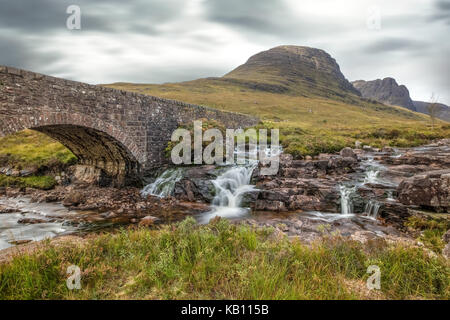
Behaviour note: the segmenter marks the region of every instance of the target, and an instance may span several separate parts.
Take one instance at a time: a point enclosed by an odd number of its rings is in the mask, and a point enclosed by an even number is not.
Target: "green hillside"
[[[267,86],[273,85],[275,90],[290,94],[305,96],[316,95],[331,98],[341,98],[345,97],[350,98],[349,95],[361,95],[347,80],[341,72],[339,66],[336,62],[329,54],[322,50],[308,47],[292,46],[280,46],[269,50],[261,52],[249,58],[247,62],[222,77],[227,80],[244,80],[240,83],[254,84],[259,85],[263,88],[263,84]]]
[[[207,105],[218,109],[244,113],[259,116],[266,127],[280,128],[282,142],[287,151],[298,157],[308,155],[315,155],[321,152],[335,152],[346,146],[353,146],[356,140],[378,147],[386,145],[403,147],[423,144],[433,139],[450,136],[450,126],[442,122],[433,130],[428,116],[413,112],[401,107],[394,107],[363,99],[359,95],[342,74],[335,60],[322,50],[303,47],[282,46],[263,52],[252,57],[245,63],[221,78],[210,78],[178,83],[171,83],[159,85],[145,84],[117,83],[106,85],[113,88],[184,101],[195,104]]]
[[[388,145],[401,147],[416,146],[438,138],[450,137],[450,124],[439,121],[433,130],[429,116],[410,111],[404,108],[388,106],[361,98],[358,93],[340,71],[338,64],[331,56],[322,50],[305,47],[281,46],[256,54],[243,64],[221,78],[209,78],[177,83],[169,83],[160,85],[150,84],[115,83],[104,86],[209,106],[218,109],[244,113],[258,116],[263,122],[263,127],[280,129],[280,137],[285,150],[298,158],[323,152],[335,152],[346,146],[353,146],[356,140],[377,147]],[[53,158],[68,157],[72,155],[63,146],[37,132],[32,134],[28,133],[0,139],[0,155],[3,159],[3,163],[19,161],[21,167],[44,164]],[[37,142],[40,148],[35,148]]]

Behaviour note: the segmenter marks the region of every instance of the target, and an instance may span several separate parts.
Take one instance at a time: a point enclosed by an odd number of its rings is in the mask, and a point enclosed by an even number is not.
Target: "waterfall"
[[[341,202],[341,214],[349,214],[353,213],[353,205],[351,197],[354,193],[356,189],[356,187],[348,187],[344,185],[340,185],[339,188],[340,188]]]
[[[389,191],[387,192],[387,196],[386,200],[389,201],[396,201],[394,197],[393,196],[393,191]]]
[[[378,215],[378,212],[381,206],[380,203],[374,200],[369,200],[369,201],[366,205],[364,212],[366,216],[371,217],[376,219]]]
[[[183,176],[183,170],[180,168],[172,168],[166,170],[152,183],[144,187],[141,191],[141,195],[145,197],[145,196],[152,195],[160,197],[166,197],[172,194],[175,186],[175,183],[179,181]]]
[[[215,196],[212,202],[212,210],[204,215],[201,220],[206,223],[212,218],[216,216],[232,218],[233,217],[238,217],[248,212],[248,208],[242,208],[241,206],[242,200],[244,195],[250,192],[256,191],[255,186],[250,184],[251,178],[256,165],[249,165],[245,166],[234,166],[229,169],[212,181],[215,189]]]

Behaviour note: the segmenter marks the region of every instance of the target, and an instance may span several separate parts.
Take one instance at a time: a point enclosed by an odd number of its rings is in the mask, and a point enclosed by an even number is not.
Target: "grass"
[[[32,168],[42,169],[46,167],[63,166],[67,164],[72,164],[76,162],[76,158],[71,151],[70,151],[61,144],[46,135],[36,131],[30,130],[25,130],[8,136],[0,138],[0,166],[9,166],[17,169]]]
[[[56,181],[53,177],[49,176],[40,176],[18,177],[13,177],[0,174],[0,187],[26,187],[47,190],[52,189],[56,185]]]
[[[26,177],[13,177],[0,174],[0,187],[27,187],[47,190],[53,188],[56,184],[55,179],[51,176],[44,174],[51,172],[55,173],[67,166],[76,163],[77,159],[66,147],[46,135],[36,131],[30,130],[24,130],[8,136],[0,138],[0,167],[10,167],[18,170],[27,169],[32,169],[36,174]]]
[[[0,266],[0,299],[211,299],[349,299],[381,297],[391,299],[419,298],[450,299],[450,271],[448,263],[443,257],[428,255],[423,249],[396,245],[389,245],[382,241],[373,241],[364,246],[358,243],[337,238],[324,240],[309,247],[297,242],[292,243],[285,239],[276,239],[270,229],[252,229],[248,227],[231,225],[227,220],[219,220],[208,225],[198,226],[192,217],[183,222],[157,230],[142,229],[121,231],[115,234],[103,235],[90,239],[86,243],[77,245],[66,243],[55,247],[48,242],[43,249],[30,255],[17,256],[11,261]],[[381,292],[364,292],[365,283],[369,275],[366,271],[369,265],[378,265],[381,270]],[[75,264],[81,268],[81,290],[70,290],[66,288],[67,268]]]
[[[412,216],[405,222],[405,225],[414,231],[419,233],[417,239],[423,243],[426,247],[432,250],[437,253],[440,253],[445,246],[445,244],[442,238],[446,231],[450,229],[450,220],[444,219],[438,219],[430,217]]]
[[[158,85],[144,84],[118,83],[107,85],[109,87],[167,98],[180,100],[195,104],[207,105],[218,109],[255,115],[262,119],[264,127],[280,129],[280,139],[286,151],[298,158],[323,152],[336,152],[346,146],[354,146],[355,140],[376,147],[382,147],[386,145],[401,147],[411,147],[425,144],[435,139],[450,137],[450,124],[440,121],[433,130],[429,116],[416,113],[400,107],[388,106],[371,101],[363,100],[355,96],[333,97],[327,98],[311,94],[307,95],[284,94],[251,89],[239,83],[230,82],[219,79],[201,79],[187,82]]]
[[[433,140],[450,137],[450,124],[438,121],[433,129],[429,116],[412,112],[404,108],[384,105],[371,101],[363,100],[350,94],[326,97],[315,95],[307,91],[299,93],[279,93],[249,88],[241,80],[237,82],[218,78],[216,79],[202,79],[186,82],[160,85],[119,83],[107,85],[108,87],[185,101],[190,103],[206,105],[223,110],[245,113],[258,116],[263,122],[262,128],[279,128],[281,142],[286,152],[293,154],[296,159],[311,155],[336,152],[347,146],[354,146],[356,141],[376,147],[382,147],[386,145],[401,147],[412,147],[428,143]],[[27,130],[0,139],[0,165],[11,165],[19,168],[34,166],[41,168],[48,166],[73,163],[77,160],[72,153],[59,143],[36,131]]]

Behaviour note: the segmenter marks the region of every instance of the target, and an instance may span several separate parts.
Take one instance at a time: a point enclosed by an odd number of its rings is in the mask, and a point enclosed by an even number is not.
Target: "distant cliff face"
[[[266,51],[261,52],[249,58],[247,62],[224,76],[225,79],[238,79],[242,81],[249,81],[283,86],[289,90],[307,94],[311,93],[321,95],[326,95],[328,91],[332,91],[338,94],[344,94],[349,93],[360,96],[359,93],[344,76],[341,72],[339,66],[336,62],[329,54],[322,50],[308,47],[298,46],[279,46]]]
[[[360,91],[362,97],[379,101],[380,102],[391,105],[395,105],[405,107],[413,111],[417,111],[412,100],[410,97],[408,89],[403,85],[398,85],[394,78],[389,78],[380,79],[369,81],[360,80],[352,82],[353,86]]]
[[[436,103],[436,107],[435,116],[440,119],[450,122],[450,107],[444,104]],[[430,103],[426,102],[418,101],[413,101],[417,112],[423,113],[425,114],[429,114],[429,109]]]
[[[420,113],[429,114],[429,108],[430,103],[419,101],[413,101],[410,97],[409,90],[403,85],[398,85],[395,79],[387,77],[382,80],[379,79],[371,81],[358,80],[352,82],[353,86],[361,93],[362,97],[375,100],[387,104],[401,106]],[[435,116],[440,119],[447,121],[450,121],[450,107],[444,104],[437,103],[436,106]]]

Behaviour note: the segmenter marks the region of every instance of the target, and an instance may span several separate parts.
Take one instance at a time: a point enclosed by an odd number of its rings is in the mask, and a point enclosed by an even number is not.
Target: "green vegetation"
[[[47,167],[63,166],[68,164],[72,164],[76,162],[76,157],[66,148],[62,144],[39,132],[31,130],[25,130],[8,136],[0,138],[0,166],[9,166],[17,169],[34,168],[41,169]]]
[[[193,218],[155,230],[130,228],[102,235],[95,235],[77,243],[69,240],[58,242],[46,241],[32,250],[0,265],[0,299],[360,299],[450,299],[450,264],[440,253],[443,247],[442,236],[449,227],[448,222],[412,217],[407,224],[427,248],[412,247],[401,243],[393,244],[379,239],[363,244],[342,238],[337,234],[326,236],[327,224],[320,227],[324,234],[320,241],[309,245],[279,237],[272,229],[253,229],[247,226],[236,226],[225,220],[218,219],[207,225],[197,225]],[[324,73],[309,64],[299,64],[294,71],[292,62],[279,66],[276,58],[271,65],[259,60],[249,68],[239,68],[222,78],[211,78],[179,83],[158,85],[119,83],[107,85],[114,88],[210,106],[218,109],[256,115],[263,121],[257,128],[279,128],[281,142],[287,152],[298,158],[321,153],[337,152],[346,146],[354,146],[356,141],[376,147],[391,146],[405,147],[416,146],[450,136],[450,125],[400,107],[388,106],[360,98],[336,79],[335,72]],[[77,158],[61,144],[36,131],[27,130],[0,139],[0,166],[8,166],[18,170],[30,168],[40,174],[75,163]],[[48,176],[15,177],[0,175],[0,186],[28,187],[50,189],[55,185],[55,180]],[[368,278],[367,267],[377,265],[381,271],[381,291],[369,291],[365,285]],[[82,290],[69,290],[66,285],[68,266],[80,266]],[[223,132],[225,128],[218,122],[203,119],[203,129],[218,128]],[[173,144],[169,143],[165,153],[170,153]],[[181,126],[192,131],[192,123]]]
[[[27,187],[46,190],[51,189],[57,184],[54,178],[50,176],[40,176],[18,177],[13,177],[0,174],[0,187]]]
[[[412,112],[404,108],[383,105],[372,101],[364,100],[352,95],[325,97],[304,94],[300,95],[277,93],[249,88],[241,82],[226,81],[222,78],[216,79],[202,79],[180,83],[157,85],[120,83],[108,85],[108,87],[184,101],[195,104],[207,105],[218,109],[255,115],[262,119],[264,127],[280,129],[280,139],[286,151],[299,158],[306,155],[315,155],[322,152],[335,152],[346,146],[354,146],[355,140],[376,147],[382,147],[386,145],[402,147],[409,147],[421,145],[436,139],[450,137],[450,125],[440,121],[436,121],[434,130],[428,116]]]
[[[117,233],[94,237],[81,243],[44,244],[45,248],[29,255],[21,255],[0,266],[0,299],[202,299],[333,299],[386,298],[390,299],[419,298],[450,299],[450,268],[448,262],[441,256],[432,257],[422,249],[397,245],[389,245],[383,241],[372,241],[365,245],[339,238],[326,238],[310,247],[275,237],[271,229],[253,229],[249,227],[231,225],[227,220],[217,220],[207,225],[198,226],[192,217],[178,224],[163,227],[159,230],[140,229],[134,230],[123,230]],[[81,290],[70,290],[66,288],[67,268],[72,265],[78,265],[82,271]],[[366,269],[371,265],[378,265],[381,271],[381,291],[367,291],[365,284],[369,276]]]
[[[226,135],[226,128],[221,122],[213,120],[209,120],[205,118],[196,119],[202,122],[202,134],[209,129],[219,129],[223,137],[227,136]],[[180,124],[177,129],[184,129],[190,131],[191,142],[192,158],[194,154],[194,125],[192,122],[185,124]],[[165,156],[170,159],[172,149],[180,142],[175,142],[169,141],[167,146],[165,150]],[[203,148],[207,146],[207,145],[212,142],[204,140],[203,142]],[[225,150],[224,153],[225,155]]]
[[[441,252],[445,245],[442,238],[446,231],[450,229],[450,220],[443,218],[424,217],[416,216],[410,216],[405,224],[408,227],[414,231],[419,232],[418,240],[419,240],[428,248],[432,250],[437,253]]]
[[[270,56],[263,56],[234,70],[222,78],[208,78],[178,83],[170,83],[159,85],[145,84],[117,83],[106,85],[113,88],[188,102],[193,104],[206,105],[217,109],[255,115],[263,121],[263,126],[269,128],[279,128],[281,142],[286,151],[299,158],[309,155],[336,152],[346,146],[354,146],[355,141],[381,148],[386,145],[401,147],[411,147],[425,144],[435,139],[450,137],[450,125],[442,121],[431,121],[429,116],[413,112],[404,108],[384,105],[370,100],[359,98],[344,79],[336,75],[337,69],[333,62],[322,52],[301,47],[281,46],[272,51]],[[26,131],[0,141],[0,160],[7,154],[6,160],[19,166],[32,164],[42,166],[52,159],[66,164],[75,161],[74,155],[58,143],[36,132]],[[326,68],[317,69],[300,57],[302,53],[310,51],[320,58],[317,62]],[[170,152],[171,146],[165,151]]]
[[[337,133],[329,130],[317,130],[313,133],[309,132],[299,132],[298,128],[293,128],[281,129],[281,141],[287,152],[292,154],[297,157],[308,155],[316,155],[320,153],[330,153],[337,152],[347,146],[353,147],[356,141],[360,141],[364,145],[370,145],[374,147],[381,148],[388,145],[398,147],[413,147],[422,145],[434,140],[445,138],[450,136],[450,128],[447,126],[443,126],[438,130],[432,130],[425,128],[412,129],[404,126],[399,126],[396,128],[368,127],[365,129],[353,129],[343,130]]]
[[[43,174],[48,171],[58,171],[68,165],[74,164],[77,160],[73,153],[58,142],[39,132],[31,130],[25,130],[8,136],[0,138],[0,167],[9,167],[18,170],[29,169],[37,175],[25,177],[16,177],[0,174],[0,187],[27,187],[47,190],[52,188],[57,184],[54,178]]]

